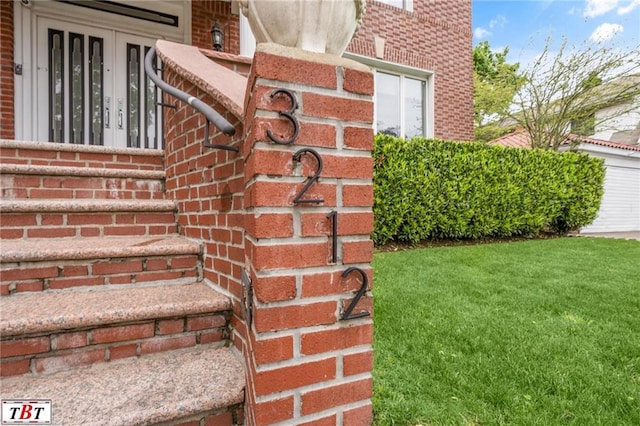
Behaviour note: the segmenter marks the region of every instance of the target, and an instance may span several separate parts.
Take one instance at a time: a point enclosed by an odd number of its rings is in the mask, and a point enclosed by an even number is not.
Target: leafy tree
[[[552,40],[548,38],[543,52],[533,64],[522,73],[522,84],[514,100],[515,109],[509,115],[515,123],[523,127],[530,137],[532,147],[557,150],[570,132],[587,135],[595,133],[595,128],[615,119],[637,107],[640,99],[640,56],[638,48],[627,50],[591,43],[579,48],[569,48],[565,38],[556,54],[551,50]],[[600,113],[607,108],[608,114]]]
[[[505,116],[521,83],[521,79],[518,74],[519,64],[509,64],[506,60],[509,51],[508,47],[501,51],[496,52],[492,50],[488,42],[484,41],[475,46],[473,50],[474,72],[474,109],[475,139],[481,141],[488,141],[509,131],[509,128],[503,128],[496,123]]]

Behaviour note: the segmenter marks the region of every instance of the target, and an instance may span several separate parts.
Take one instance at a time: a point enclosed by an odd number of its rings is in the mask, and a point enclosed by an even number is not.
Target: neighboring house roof
[[[509,147],[526,148],[530,148],[531,146],[529,135],[521,127],[512,132],[502,136],[498,138],[488,142],[489,145],[499,145]]]
[[[568,134],[562,144],[565,145],[580,143],[587,143],[612,148],[635,151],[640,151],[640,145],[632,145],[620,143],[599,139],[581,136],[574,134]],[[520,128],[513,132],[493,140],[488,143],[491,145],[497,145],[509,147],[527,148],[531,148],[530,138],[528,134],[524,129]]]

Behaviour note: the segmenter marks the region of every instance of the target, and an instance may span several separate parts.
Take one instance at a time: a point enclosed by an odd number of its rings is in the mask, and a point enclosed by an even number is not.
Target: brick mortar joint
[[[308,93],[349,100],[373,101],[373,95],[367,95],[355,93],[343,90],[330,89],[326,88],[311,86],[299,83],[286,82],[262,78],[258,78],[252,92],[253,95],[260,89],[270,89],[274,90],[280,88],[287,89],[294,92],[294,95],[300,95],[304,93]],[[298,103],[302,106],[302,99],[297,99]]]
[[[264,303],[257,300],[254,303],[254,309],[268,310],[272,309],[309,306],[325,302],[336,302],[340,309],[340,303],[348,299],[352,299],[356,294],[355,290],[352,292],[326,294],[321,296],[303,297],[299,297],[289,300],[268,302]],[[367,290],[363,297],[371,297],[372,293],[371,290]],[[336,320],[340,322],[339,315],[337,315]],[[339,308],[337,313],[342,313]],[[300,330],[303,328],[296,328],[296,330]]]
[[[291,396],[297,393],[300,394],[333,387],[337,385],[353,383],[367,379],[372,378],[371,373],[360,373],[360,374],[332,379],[325,381],[288,390],[255,397],[256,402],[261,403],[275,401],[282,398]],[[291,422],[287,423],[281,424],[290,426]],[[343,406],[355,404],[356,403],[350,403]],[[341,407],[344,405],[339,405],[335,407]]]
[[[298,143],[288,146],[276,145],[259,139],[254,145],[252,152],[260,151],[285,154],[289,153],[292,155],[302,147],[311,147],[323,157],[334,157],[347,159],[348,158],[372,158],[372,152],[368,150],[358,149],[350,149],[343,147],[330,147],[313,145],[309,145],[302,143]],[[277,113],[273,113],[270,111],[263,110],[259,111],[261,117],[263,112],[265,118],[280,118]],[[345,179],[342,177],[338,176],[337,179]]]

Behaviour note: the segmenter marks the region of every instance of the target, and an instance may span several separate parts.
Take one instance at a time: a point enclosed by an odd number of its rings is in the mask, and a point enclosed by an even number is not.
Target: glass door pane
[[[151,148],[155,149],[158,148],[157,139],[157,122],[156,118],[157,114],[157,90],[158,90],[152,80],[146,75],[145,80],[145,148]],[[151,48],[147,46],[145,49],[145,56]]]
[[[92,145],[104,145],[103,119],[104,97],[103,82],[104,78],[103,73],[103,38],[89,37],[89,65],[90,69],[89,78],[89,90],[91,118],[89,122],[90,124],[90,138],[89,143]]]
[[[84,36],[80,34],[69,33],[69,68],[70,80],[69,84],[70,94],[69,93],[70,104],[69,108],[70,114],[70,142],[74,144],[83,144],[84,128],[84,115],[85,111],[84,96]]]
[[[140,147],[140,78],[141,72],[140,68],[141,64],[140,57],[140,46],[127,43],[127,136],[127,147]]]
[[[48,29],[48,46],[49,82],[49,140],[55,142],[64,142],[64,94],[65,90],[64,79],[64,32],[56,30]]]

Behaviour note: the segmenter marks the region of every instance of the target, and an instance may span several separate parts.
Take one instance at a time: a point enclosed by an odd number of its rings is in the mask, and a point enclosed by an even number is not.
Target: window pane
[[[400,136],[400,80],[399,76],[377,72],[376,75],[376,120],[377,132],[398,136]]]
[[[425,132],[424,125],[424,106],[425,82],[409,78],[404,78],[404,91],[405,121],[405,137],[408,138],[420,136],[424,136]]]

